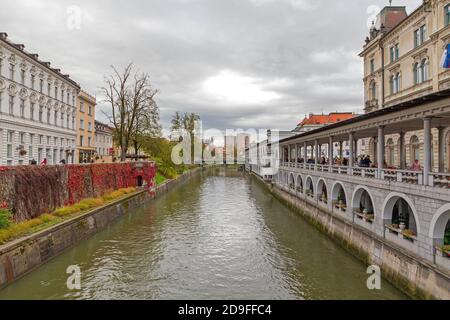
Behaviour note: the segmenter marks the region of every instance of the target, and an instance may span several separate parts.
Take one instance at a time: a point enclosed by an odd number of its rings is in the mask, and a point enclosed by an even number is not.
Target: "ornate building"
[[[80,89],[79,85],[58,69],[52,68],[49,62],[44,62],[38,59],[38,55],[26,52],[23,44],[16,44],[10,41],[6,33],[0,33],[0,165],[23,165],[28,164],[34,160],[39,163],[46,158],[48,164],[57,164],[63,159],[68,163],[73,163],[74,159],[76,132],[76,98]]]
[[[77,100],[77,124],[78,128],[77,133],[76,163],[89,163],[93,161],[96,153],[95,142],[95,116],[96,98],[83,91],[80,91]]]
[[[450,88],[450,70],[442,68],[442,59],[445,48],[450,41],[450,0],[424,0],[421,6],[408,15],[405,7],[391,6],[386,7],[380,12],[360,55],[364,60],[365,113],[369,113],[381,109],[386,108]],[[411,162],[417,159],[423,164],[424,160],[424,140],[423,131],[409,131],[396,135],[386,136],[386,160],[388,165],[403,168],[408,167]],[[450,148],[450,140],[448,131],[443,128],[432,127],[432,169],[442,171],[450,169],[450,153],[446,157],[446,161],[438,163],[438,148]],[[376,159],[376,137],[366,141],[369,154]],[[400,160],[400,147],[405,148],[404,156]]]

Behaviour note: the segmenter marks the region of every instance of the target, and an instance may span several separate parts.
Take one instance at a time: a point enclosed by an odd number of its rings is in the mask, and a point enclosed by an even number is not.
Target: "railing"
[[[432,186],[437,187],[450,189],[450,173],[434,173],[432,174],[431,175],[431,182]]]
[[[430,173],[427,182],[424,178],[422,171],[401,170],[395,169],[381,169],[381,176],[378,175],[378,168],[356,167],[350,168],[346,166],[334,166],[306,163],[300,163],[292,162],[290,163],[284,162],[280,164],[283,167],[288,167],[311,171],[347,175],[371,179],[379,178],[385,181],[405,183],[415,185],[425,185],[447,189],[450,189],[450,173]]]

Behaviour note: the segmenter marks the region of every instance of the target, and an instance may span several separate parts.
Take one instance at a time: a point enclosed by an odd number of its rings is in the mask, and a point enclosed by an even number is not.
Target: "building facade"
[[[450,0],[425,0],[421,6],[408,15],[404,7],[386,6],[380,13],[370,32],[360,56],[364,59],[364,74],[365,112],[369,113],[384,108],[389,108],[398,104],[445,90],[450,88],[450,70],[442,67],[442,59],[445,49],[450,42]],[[406,169],[416,159],[423,164],[424,160],[424,140],[423,131],[410,131],[386,137],[386,157],[387,165]],[[444,162],[438,163],[438,154],[439,144],[445,140],[448,149],[450,145],[450,139],[448,135],[444,136],[443,128],[432,127],[432,169],[436,171],[450,170],[450,154],[446,155]],[[365,141],[367,152],[376,158],[376,136]],[[406,153],[401,160],[399,148],[404,143],[406,147]]]
[[[107,125],[102,123],[98,121],[95,121],[95,145],[97,157],[96,162],[104,162],[108,163],[112,162],[114,156],[113,137],[113,129]]]
[[[93,162],[96,154],[95,137],[95,116],[96,98],[81,90],[77,98],[77,123],[78,127],[77,134],[77,140],[76,159],[77,163],[88,163]]]
[[[40,163],[45,161],[49,164],[56,164],[63,160],[67,163],[74,163],[76,132],[76,98],[80,89],[79,85],[58,69],[51,67],[50,63],[39,60],[38,55],[29,53],[24,49],[24,45],[11,42],[6,33],[0,33],[0,165],[26,165],[35,161]]]

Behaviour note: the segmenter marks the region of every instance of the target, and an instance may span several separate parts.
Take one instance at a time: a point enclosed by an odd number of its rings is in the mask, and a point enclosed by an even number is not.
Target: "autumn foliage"
[[[154,185],[155,165],[151,162],[125,163],[78,165],[55,166],[34,166],[0,167],[0,202],[12,213],[13,219],[16,222],[32,219],[61,207],[73,204],[85,199],[98,197],[115,190],[132,187],[137,187],[140,181],[149,188]]]

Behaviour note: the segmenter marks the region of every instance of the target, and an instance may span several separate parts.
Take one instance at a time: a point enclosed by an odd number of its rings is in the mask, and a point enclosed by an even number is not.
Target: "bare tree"
[[[136,73],[132,76],[133,70],[133,65],[129,64],[121,73],[112,65],[113,74],[105,78],[105,85],[102,89],[106,102],[110,104],[111,108],[111,114],[104,113],[108,118],[115,129],[115,136],[120,147],[121,151],[121,161],[125,161],[127,152],[132,138],[136,131],[137,123],[140,117],[149,107],[155,105],[154,97],[158,93],[151,86],[148,74],[144,73],[140,74]]]

